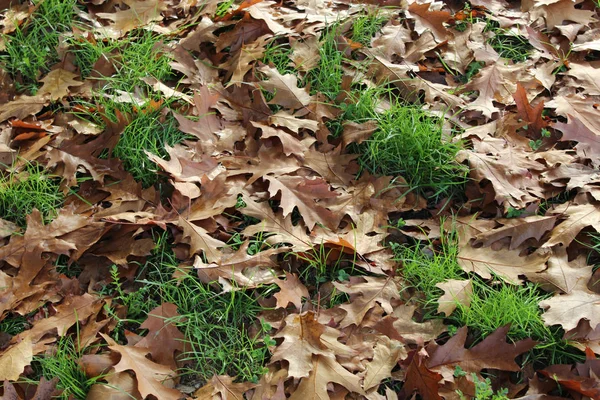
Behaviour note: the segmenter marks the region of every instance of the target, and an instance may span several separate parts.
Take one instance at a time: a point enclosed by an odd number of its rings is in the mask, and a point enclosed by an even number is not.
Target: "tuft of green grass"
[[[151,255],[139,268],[138,275],[132,288],[126,288],[123,283],[119,283],[118,272],[113,272],[113,282],[108,289],[118,302],[128,307],[127,318],[119,321],[120,325],[139,325],[153,308],[163,303],[172,303],[176,305],[180,316],[173,321],[185,336],[185,346],[187,350],[182,356],[182,361],[186,364],[186,368],[179,372],[183,375],[197,376],[207,382],[214,374],[236,376],[242,381],[258,381],[259,377],[263,374],[270,355],[267,345],[273,344],[267,334],[272,328],[258,320],[260,314],[264,309],[258,302],[261,296],[260,292],[236,288],[229,292],[221,292],[216,284],[206,284],[200,281],[195,270],[181,269],[170,243],[169,235],[165,232],[153,235],[157,244]]]
[[[343,53],[339,51],[336,39],[339,34],[339,23],[334,23],[322,32],[319,51],[320,57],[319,65],[305,75],[304,80],[305,84],[310,85],[311,95],[320,92],[327,96],[331,100],[335,99],[340,92],[343,74],[342,64],[344,59]]]
[[[24,316],[16,314],[10,314],[0,321],[0,332],[13,336],[17,335],[22,332],[30,328],[31,326],[27,320],[28,319]]]
[[[435,248],[432,244],[425,246],[419,244],[410,246],[394,243],[390,244],[396,260],[402,263],[401,270],[402,275],[411,286],[424,296],[424,309],[427,316],[433,318],[437,311],[437,301],[444,292],[435,285],[451,279],[464,279],[466,275],[458,264],[457,260],[458,248],[452,232],[442,232],[441,236],[442,240],[441,244]]]
[[[4,54],[0,55],[0,61],[3,68],[15,78],[18,90],[26,90],[32,93],[36,93],[38,86],[38,78],[44,73],[49,71],[51,66],[59,61],[57,50],[61,33],[71,31],[75,22],[77,0],[38,0],[33,2],[38,8],[24,24],[16,28],[14,32],[9,35],[2,35],[6,45]]]
[[[130,172],[137,181],[141,182],[143,187],[150,187],[159,180],[156,165],[147,157],[145,150],[162,158],[168,157],[165,146],[173,146],[189,137],[178,129],[176,120],[170,113],[165,116],[160,110],[142,110],[132,122],[126,127],[113,151],[113,155],[121,159],[126,170]]]
[[[377,34],[388,18],[383,15],[382,14],[379,8],[367,10],[365,14],[357,16],[352,19],[351,40],[361,44],[364,46],[370,46],[371,39]]]
[[[78,347],[71,337],[67,336],[59,338],[56,345],[53,349],[54,353],[34,357],[32,365],[34,369],[40,377],[42,376],[49,380],[54,378],[58,378],[56,388],[62,392],[57,398],[66,400],[70,399],[85,400],[90,389],[97,381],[103,379],[103,375],[91,379],[87,377],[84,370],[77,362],[83,354],[83,350],[77,350]]]
[[[0,218],[11,221],[22,227],[26,227],[26,216],[32,212],[34,208],[39,210],[43,216],[46,223],[55,217],[64,200],[64,196],[60,188],[60,178],[52,175],[41,166],[34,163],[28,163],[22,171],[18,172],[11,168],[9,173],[0,175]]]
[[[533,47],[529,42],[526,37],[516,34],[504,29],[500,28],[498,23],[492,20],[488,20],[485,30],[493,32],[494,36],[488,39],[488,44],[503,58],[511,60],[515,63],[523,62],[530,56]]]
[[[401,176],[406,179],[409,188],[434,199],[451,196],[462,188],[466,180],[468,169],[455,161],[455,156],[461,148],[461,143],[452,142],[443,131],[443,119],[432,115],[412,104],[405,104],[390,88],[378,87],[352,91],[349,95],[350,99],[344,109],[342,120],[361,122],[372,120],[377,122],[378,128],[369,139],[354,150],[361,155],[358,160],[362,169],[377,175]],[[386,96],[388,101],[385,109],[382,101]]]
[[[273,64],[282,75],[289,74],[295,74],[297,72],[292,63],[290,57],[292,50],[289,43],[280,43],[276,40],[273,40],[265,47],[265,51],[261,60],[265,64],[269,65]]]

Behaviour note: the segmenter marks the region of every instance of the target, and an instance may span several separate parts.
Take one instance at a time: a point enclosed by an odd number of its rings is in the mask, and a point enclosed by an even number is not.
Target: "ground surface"
[[[129,399],[134,398],[311,399],[338,398],[507,399],[600,398],[600,288],[595,266],[600,261],[600,86],[600,3],[590,0],[471,1],[390,1],[374,4],[313,0],[272,1],[124,0],[3,0],[0,47],[0,380],[4,399]]]

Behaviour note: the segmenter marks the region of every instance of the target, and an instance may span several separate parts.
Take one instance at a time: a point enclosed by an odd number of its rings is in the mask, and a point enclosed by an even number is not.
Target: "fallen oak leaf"
[[[427,345],[426,350],[430,357],[426,363],[427,367],[434,371],[439,371],[444,375],[452,375],[455,366],[459,366],[465,371],[479,373],[482,369],[489,368],[507,371],[520,371],[520,366],[513,360],[519,355],[533,348],[538,343],[530,338],[519,341],[513,344],[506,342],[506,335],[509,329],[508,325],[499,328],[469,350],[464,347],[467,336],[467,327],[462,327],[443,345],[439,345],[433,341]]]
[[[175,324],[175,319],[179,316],[176,305],[171,303],[164,303],[149,312],[148,317],[140,326],[141,329],[148,329],[146,336],[139,342],[135,346],[149,349],[153,359],[160,364],[165,365],[174,370],[178,367],[175,360],[175,354],[179,352],[183,352],[185,336],[180,331]]]
[[[264,89],[275,94],[273,98],[268,104],[276,104],[289,109],[299,109],[308,106],[311,101],[311,97],[306,89],[297,87],[297,77],[292,74],[288,74],[284,75],[280,74],[276,68],[265,65],[257,69],[257,70],[265,75],[268,79],[257,84]]]
[[[26,366],[30,364],[33,358],[33,344],[30,336],[25,336],[20,342],[10,347],[0,355],[0,380],[16,381],[23,372]]]
[[[360,377],[356,374],[351,373],[347,370],[335,360],[334,356],[312,355],[312,363],[309,376],[302,379],[298,387],[292,394],[289,399],[294,400],[316,399],[323,400],[330,399],[328,392],[328,384],[332,382],[337,383],[349,391],[360,394],[365,394],[360,384]]]
[[[385,336],[381,336],[377,340],[374,350],[374,355],[372,360],[366,365],[363,383],[363,388],[367,392],[379,385],[381,381],[390,377],[392,369],[396,367],[398,360],[406,358],[408,355],[404,346],[399,341],[393,340]]]
[[[165,385],[170,380],[175,376],[175,372],[168,367],[156,363],[145,357],[150,353],[149,349],[130,346],[119,345],[107,335],[100,333],[109,345],[108,348],[122,355],[118,364],[113,367],[116,372],[122,372],[131,370],[135,373],[140,394],[145,398],[151,394],[162,400],[178,400],[184,397],[181,392]]]
[[[285,327],[273,337],[285,339],[275,350],[271,358],[271,362],[281,361],[284,360],[288,362],[288,376],[296,378],[304,378],[309,376],[315,365],[313,355],[333,356],[333,352],[322,343],[321,336],[325,331],[325,326],[319,323],[315,318],[315,314],[311,311],[300,315],[296,314],[290,314],[285,320]]]
[[[427,353],[422,349],[418,351],[416,349],[409,354],[407,360],[403,363],[406,367],[405,381],[403,387],[403,392],[409,397],[416,391],[425,399],[440,400],[442,399],[438,393],[439,389],[439,382],[443,379],[442,375],[436,372],[429,370],[426,365],[426,359]]]
[[[38,81],[43,82],[42,87],[38,90],[37,95],[46,96],[53,101],[59,100],[68,95],[69,93],[69,87],[75,87],[83,85],[83,82],[75,80],[78,75],[63,69],[56,69],[51,71],[43,78]]]
[[[436,287],[444,291],[443,295],[439,297],[437,313],[443,313],[447,316],[450,316],[459,303],[462,307],[468,308],[470,304],[473,291],[472,281],[469,279],[465,280],[449,279],[436,285]]]
[[[277,299],[276,307],[281,308],[279,307],[286,308],[290,302],[298,309],[300,310],[302,306],[302,298],[309,298],[310,296],[307,288],[302,283],[295,274],[286,273],[286,280],[274,280],[275,283],[281,290],[273,296]]]

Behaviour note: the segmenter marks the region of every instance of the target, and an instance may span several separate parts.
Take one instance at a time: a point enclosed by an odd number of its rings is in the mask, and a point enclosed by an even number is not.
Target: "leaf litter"
[[[56,0],[1,3],[0,145],[2,214],[0,218],[0,377],[4,399],[70,398],[65,370],[49,377],[44,362],[69,342],[90,399],[270,398],[489,399],[492,395],[524,399],[599,398],[600,297],[595,266],[600,263],[599,82],[600,3],[592,0],[522,1],[292,1],[101,0],[73,3],[73,9],[52,7]],[[490,327],[460,325],[457,313],[468,313],[481,287],[533,292],[540,329],[528,328],[526,320]],[[42,19],[72,21],[71,32],[63,26],[48,65],[11,55],[22,39],[35,44]],[[238,348],[259,360],[250,370],[216,351],[200,341],[211,338],[193,329],[229,328],[230,321],[246,341]],[[427,158],[394,143],[423,144],[407,123],[394,123],[394,115],[439,131],[439,140],[426,144]],[[558,344],[564,357],[547,357],[543,350]],[[200,325],[206,316],[224,312],[209,325]],[[452,270],[433,270],[443,257]],[[381,176],[381,171],[400,171],[406,176]],[[552,338],[534,332],[559,332]]]

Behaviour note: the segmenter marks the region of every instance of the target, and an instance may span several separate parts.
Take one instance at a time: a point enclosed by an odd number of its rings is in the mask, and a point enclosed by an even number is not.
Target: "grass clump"
[[[369,139],[354,150],[361,155],[358,160],[362,170],[378,175],[401,176],[406,179],[409,188],[434,199],[453,195],[461,189],[466,180],[468,169],[454,160],[462,145],[449,139],[443,129],[443,119],[432,115],[412,104],[405,104],[392,90],[384,87],[353,91],[350,95],[350,99],[344,108],[342,119],[358,122],[373,120],[377,122],[378,128]]]
[[[320,60],[317,67],[307,72],[304,78],[304,82],[310,86],[311,94],[322,93],[330,99],[335,99],[340,92],[343,74],[342,64],[344,59],[344,54],[338,48],[336,38],[339,34],[339,23],[335,23],[325,29],[321,36],[320,46],[319,50]]]
[[[61,391],[60,395],[53,398],[85,400],[90,389],[97,381],[103,379],[105,375],[100,375],[91,379],[86,376],[85,372],[78,362],[83,354],[82,351],[77,351],[78,347],[71,337],[63,337],[58,339],[57,345],[53,348],[54,353],[34,358],[32,365],[37,373],[49,380],[54,378],[58,378],[56,388]]]
[[[20,173],[13,170],[9,173],[0,175],[0,218],[11,221],[22,227],[26,227],[26,216],[32,212],[34,208],[40,210],[45,222],[48,222],[55,217],[64,200],[64,196],[60,188],[60,178],[52,175],[40,165],[33,163],[28,163]]]
[[[132,122],[126,127],[113,151],[113,155],[123,161],[124,167],[137,181],[141,182],[143,187],[149,187],[158,181],[156,166],[146,155],[146,151],[164,158],[168,156],[164,146],[173,146],[189,136],[179,130],[175,118],[170,114],[165,115],[159,110],[150,110],[142,110]]]
[[[16,27],[15,31],[9,35],[3,35],[3,39],[6,44],[5,50],[0,56],[1,66],[15,78],[18,90],[26,90],[32,93],[36,92],[38,85],[37,80],[44,73],[49,71],[52,66],[59,61],[57,50],[61,33],[71,31],[75,20],[77,0],[38,0],[33,2],[38,8],[24,24]]]
[[[377,34],[388,18],[381,14],[378,8],[374,10],[369,10],[364,14],[356,17],[352,19],[351,40],[367,47],[370,46],[371,39]]]
[[[529,56],[533,48],[526,37],[522,36],[499,27],[499,23],[488,19],[485,31],[491,31],[495,35],[488,39],[488,44],[503,58],[511,60],[515,63],[524,62]]]
[[[201,282],[194,270],[180,269],[178,261],[171,247],[167,232],[155,235],[157,246],[145,263],[140,266],[137,278],[131,290],[126,290],[121,283],[119,289],[113,288],[116,293],[115,298],[128,307],[127,320],[122,320],[121,325],[138,324],[144,321],[151,310],[162,303],[172,303],[176,305],[180,316],[173,321],[185,337],[185,352],[180,358],[187,366],[182,375],[198,376],[205,381],[209,380],[214,374],[235,376],[242,381],[257,381],[264,372],[270,354],[265,343],[272,344],[267,334],[271,327],[258,321],[259,313],[265,309],[258,303],[260,295],[254,291],[248,291],[241,288],[235,288],[229,292],[222,292],[218,286]]]
[[[297,72],[291,60],[292,49],[288,43],[280,43],[276,40],[273,40],[266,46],[261,62],[268,65],[272,65],[276,67],[279,73],[283,75],[288,74],[294,74]]]

